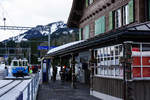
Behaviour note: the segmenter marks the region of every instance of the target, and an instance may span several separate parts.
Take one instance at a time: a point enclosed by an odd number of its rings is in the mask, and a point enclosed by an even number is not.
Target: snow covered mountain
[[[57,21],[59,22],[54,22],[47,25],[39,25],[34,28],[31,29],[17,36],[10,38],[4,41],[12,41],[10,40],[17,42],[27,41],[32,39],[34,38],[38,38],[47,37],[49,33],[51,34],[51,38],[55,38],[61,35],[66,35],[74,33],[77,33],[78,30],[77,29],[73,29],[67,28],[67,25],[62,21]]]

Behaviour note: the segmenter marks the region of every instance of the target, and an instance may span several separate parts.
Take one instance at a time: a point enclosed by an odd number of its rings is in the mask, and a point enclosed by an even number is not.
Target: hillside
[[[13,48],[17,47],[18,48],[31,48],[31,59],[36,59],[31,61],[35,62],[38,57],[40,57],[44,56],[47,51],[48,50],[37,50],[38,46],[47,46],[48,44],[48,35],[50,32],[50,40],[51,46],[57,46],[65,44],[73,41],[77,41],[78,39],[78,29],[74,29],[68,28],[67,27],[65,23],[61,21],[57,21],[59,22],[54,22],[47,25],[39,25],[34,28],[31,29],[17,36],[9,38],[10,39],[5,40],[1,43],[0,44],[1,47],[5,47],[5,45],[10,48],[14,47]],[[27,51],[22,51],[22,52],[24,55],[24,57],[29,58],[26,56],[30,56],[25,52]],[[16,51],[12,51],[12,53],[14,52]],[[3,56],[5,55],[0,55]]]

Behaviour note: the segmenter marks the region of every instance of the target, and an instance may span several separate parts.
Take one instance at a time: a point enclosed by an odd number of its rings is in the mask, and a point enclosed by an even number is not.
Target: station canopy
[[[66,48],[72,46],[76,44],[78,44],[84,41],[85,40],[79,40],[81,41],[76,41],[65,44],[52,49],[47,52],[48,55],[54,53],[58,51]]]
[[[145,22],[147,23],[143,23],[130,26],[126,26],[118,29],[112,30],[108,32],[97,35],[95,37],[91,38],[90,38],[86,40],[77,41],[73,42],[60,46],[53,49],[49,50],[46,56],[47,57],[51,56],[52,57],[56,56],[65,55],[72,53],[76,53],[91,49],[93,49],[101,47],[113,45],[125,42],[125,41],[142,42],[150,42],[150,22]]]

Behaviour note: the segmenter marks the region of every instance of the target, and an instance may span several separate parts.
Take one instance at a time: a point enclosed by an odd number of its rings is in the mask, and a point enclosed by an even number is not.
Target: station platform
[[[71,83],[69,82],[65,82],[62,84],[60,80],[58,80],[54,82],[52,81],[48,83],[42,84],[41,84],[38,91],[37,100],[101,100],[90,95],[90,91],[87,85],[83,84],[77,83],[77,89],[74,89],[71,87]]]

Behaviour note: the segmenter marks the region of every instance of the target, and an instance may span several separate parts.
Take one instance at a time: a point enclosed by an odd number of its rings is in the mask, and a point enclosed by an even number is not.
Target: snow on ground
[[[0,80],[0,88],[9,83],[13,81],[11,80]]]
[[[16,98],[20,95],[21,91],[22,91],[26,88],[29,83],[30,83],[31,79],[29,80],[25,80],[20,84],[6,94],[0,98],[0,100],[10,100],[11,97],[11,100],[16,100]],[[23,93],[25,94],[23,95],[27,97],[27,93]]]
[[[5,76],[5,64],[0,64],[0,80],[4,78]]]
[[[1,95],[16,85],[20,82],[20,80],[16,80],[16,81],[14,81],[14,82],[0,89],[0,95]],[[5,100],[5,99],[2,99],[2,100]],[[7,100],[7,99],[6,100]]]
[[[22,77],[19,77],[21,80],[15,80],[16,77],[12,76],[11,67],[12,66],[7,66],[8,68],[8,76],[5,75],[5,65],[0,65],[0,95],[1,95],[9,90],[10,90],[10,91],[1,97],[0,96],[0,100],[16,100],[16,98],[21,94],[19,93],[23,92],[23,98],[27,99],[27,92],[28,92],[27,88],[26,88],[29,83],[31,82],[32,78],[36,77],[35,76],[34,74],[29,76],[25,76],[23,81],[22,83]],[[11,88],[16,85],[17,86],[11,90],[9,89]],[[9,78],[8,79],[10,80],[2,80],[5,76],[5,79]],[[19,85],[16,84],[19,84],[17,83],[21,82]],[[30,87],[31,89],[31,84]],[[13,83],[10,83],[11,82]]]

